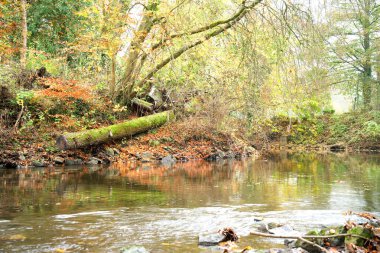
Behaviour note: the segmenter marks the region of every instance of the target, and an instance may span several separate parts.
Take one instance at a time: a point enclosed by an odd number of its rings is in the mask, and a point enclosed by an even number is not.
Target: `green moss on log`
[[[147,131],[151,129],[156,128],[164,124],[175,116],[172,111],[167,111],[131,120],[121,123],[98,129],[85,130],[80,132],[70,133],[66,133],[58,137],[56,142],[59,149],[68,149],[84,147],[97,144],[103,143],[111,140],[115,140],[120,139],[124,137],[130,136]]]

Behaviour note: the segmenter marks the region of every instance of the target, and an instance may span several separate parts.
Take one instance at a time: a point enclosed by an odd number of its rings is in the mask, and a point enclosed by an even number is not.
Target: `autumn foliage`
[[[37,94],[44,97],[56,98],[60,100],[66,101],[74,99],[79,99],[85,101],[89,101],[92,97],[90,89],[80,86],[78,86],[76,81],[72,80],[65,80],[57,78],[43,78],[40,82],[41,85],[49,88],[38,91]]]

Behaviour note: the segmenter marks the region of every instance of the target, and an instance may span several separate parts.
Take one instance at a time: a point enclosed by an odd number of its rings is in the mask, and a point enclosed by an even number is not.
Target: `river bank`
[[[250,144],[244,141],[233,137],[227,134],[199,129],[195,131],[184,126],[184,122],[177,121],[166,125],[160,128],[152,130],[146,133],[131,137],[122,139],[116,142],[87,147],[87,148],[68,150],[58,150],[53,139],[40,134],[30,135],[26,136],[22,133],[12,135],[11,138],[2,138],[0,142],[4,150],[0,155],[0,167],[11,168],[34,167],[65,166],[76,165],[92,165],[116,163],[120,163],[131,161],[171,163],[178,161],[182,162],[201,159],[211,161],[222,159],[238,159],[250,156],[258,156],[258,151],[253,148]]]
[[[184,126],[184,122],[177,121],[142,134],[111,143],[93,146],[87,148],[68,150],[59,150],[55,147],[54,138],[48,138],[42,134],[27,135],[23,133],[11,135],[11,138],[3,137],[0,142],[4,148],[0,156],[0,167],[8,168],[41,167],[83,165],[94,165],[116,163],[122,163],[130,161],[139,161],[145,163],[151,162],[167,164],[172,164],[176,162],[186,162],[190,160],[202,160],[213,161],[223,159],[238,159],[251,156],[264,156],[269,152],[275,152],[282,151],[291,153],[304,152],[328,153],[332,152],[347,153],[380,153],[380,147],[376,144],[361,146],[352,145],[342,142],[334,144],[300,144],[290,143],[282,136],[281,141],[263,142],[251,142],[239,139],[230,134],[210,131],[189,129]]]

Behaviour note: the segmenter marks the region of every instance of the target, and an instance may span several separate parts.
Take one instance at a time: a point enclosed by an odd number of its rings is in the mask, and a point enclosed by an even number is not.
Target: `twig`
[[[17,133],[18,128],[22,115],[24,111],[24,107],[25,106],[21,105],[21,109],[19,113],[16,121],[13,127],[13,132],[16,133]]]
[[[323,252],[324,252],[328,253],[329,251],[321,246],[313,242],[303,238],[304,237],[298,237],[298,239],[311,245],[318,248],[319,249]]]

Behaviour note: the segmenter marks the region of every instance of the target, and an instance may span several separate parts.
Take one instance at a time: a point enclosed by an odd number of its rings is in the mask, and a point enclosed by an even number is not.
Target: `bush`
[[[361,132],[363,136],[374,140],[380,138],[380,124],[376,124],[378,123],[370,119],[370,121],[368,121],[363,124],[363,128]]]

